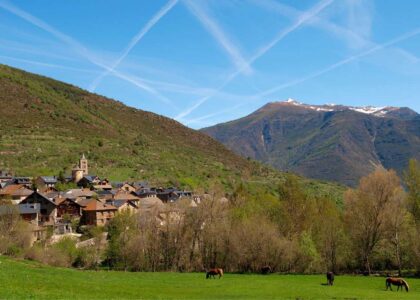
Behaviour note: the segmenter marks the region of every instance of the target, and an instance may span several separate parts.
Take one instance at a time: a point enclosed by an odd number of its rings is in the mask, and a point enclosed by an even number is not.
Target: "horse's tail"
[[[402,278],[402,281],[404,285],[407,292],[409,291],[409,287],[408,283],[404,280]]]
[[[206,274],[206,279],[208,279],[210,275],[210,272],[207,271]]]

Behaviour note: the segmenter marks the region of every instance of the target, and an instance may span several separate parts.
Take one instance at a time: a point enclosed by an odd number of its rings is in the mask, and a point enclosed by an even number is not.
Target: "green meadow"
[[[227,274],[221,279],[205,279],[205,273],[138,273],[107,271],[82,271],[71,269],[49,267],[34,262],[14,260],[0,256],[0,299],[420,299],[420,279],[409,279],[410,292],[385,291],[384,278],[378,277],[346,276],[336,276],[335,285],[331,287],[325,285],[325,277],[320,275],[251,275]]]

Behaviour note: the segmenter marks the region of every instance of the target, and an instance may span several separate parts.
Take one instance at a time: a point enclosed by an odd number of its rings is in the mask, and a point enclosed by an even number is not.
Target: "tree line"
[[[145,211],[135,214],[119,213],[105,229],[92,228],[84,234],[94,241],[89,247],[75,247],[75,242],[65,239],[53,245],[36,245],[28,249],[24,242],[25,226],[19,219],[4,215],[0,219],[0,253],[19,255],[57,265],[90,268],[104,267],[118,270],[139,271],[201,271],[214,267],[221,267],[229,272],[258,272],[266,265],[276,272],[309,273],[330,271],[337,272],[366,272],[395,270],[400,273],[405,270],[420,271],[420,163],[412,159],[402,179],[394,171],[380,168],[360,180],[359,187],[345,191],[342,202],[338,203],[332,196],[315,196],[305,191],[300,180],[295,175],[287,175],[284,181],[278,184],[276,193],[251,193],[245,184],[240,184],[232,194],[226,196],[221,188],[214,187],[209,195],[197,206],[191,206],[189,199],[166,205],[162,209]],[[108,232],[107,244],[100,238],[104,229]]]

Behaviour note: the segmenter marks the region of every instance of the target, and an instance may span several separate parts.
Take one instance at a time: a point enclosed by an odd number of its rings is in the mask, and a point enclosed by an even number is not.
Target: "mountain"
[[[269,164],[280,170],[296,172],[307,177],[335,181],[352,186],[356,185],[359,179],[373,170],[377,166],[394,169],[401,173],[406,166],[410,158],[420,159],[420,115],[408,108],[388,107],[355,107],[331,104],[323,105],[309,105],[290,99],[286,101],[269,103],[244,118],[202,129],[202,131],[213,137],[237,153]]]
[[[83,152],[89,160],[91,173],[113,180],[143,179],[162,184],[175,184],[192,188],[214,181],[226,184],[241,177],[245,180],[273,173],[268,169],[242,158],[203,133],[190,129],[175,121],[156,114],[126,106],[120,102],[90,93],[74,86],[6,66],[0,64],[0,169],[8,169],[17,174],[24,175],[57,175],[62,169],[68,174]]]
[[[0,170],[10,170],[16,174],[29,176],[48,175],[55,175],[64,170],[67,175],[84,152],[89,162],[90,173],[113,181],[146,180],[156,185],[173,185],[190,189],[207,189],[215,185],[221,185],[225,192],[230,192],[242,183],[249,193],[256,197],[265,193],[275,194],[278,184],[285,179],[284,174],[258,162],[243,158],[205,134],[187,127],[171,119],[152,113],[129,107],[120,102],[97,95],[68,84],[0,64]],[[344,187],[336,184],[300,178],[300,182],[308,192],[320,195],[330,195],[340,202]]]

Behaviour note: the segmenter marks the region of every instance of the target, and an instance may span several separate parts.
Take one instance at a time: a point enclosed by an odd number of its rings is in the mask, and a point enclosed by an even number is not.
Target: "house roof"
[[[102,211],[117,210],[117,208],[115,206],[108,204],[103,203],[95,199],[92,199],[86,206],[84,209],[86,211]]]
[[[59,205],[67,200],[76,204],[79,206],[83,206],[82,205],[73,199],[69,198],[59,197],[57,197],[52,200],[56,203],[57,207]]]
[[[23,200],[21,203],[25,203],[28,199],[29,197],[38,196],[43,199],[51,203],[56,206],[56,203],[52,200],[50,199],[45,195],[39,192],[33,192],[33,193],[24,199]]]
[[[104,184],[100,185],[94,185],[93,188],[96,189],[111,189],[113,188],[112,185],[108,184]]]
[[[82,207],[86,207],[92,200],[93,199],[80,198],[76,198],[78,199],[75,199],[76,204],[77,203]]]
[[[129,200],[138,201],[139,199],[138,197],[130,193],[120,192],[116,193],[113,198],[115,199],[113,200]]]
[[[152,190],[148,188],[145,188],[138,190],[134,192],[137,196],[148,195],[156,195],[157,193],[157,192]]]
[[[14,183],[19,184],[26,184],[31,183],[31,179],[28,177],[13,177],[13,179],[12,179]]]
[[[49,184],[53,184],[57,183],[57,178],[54,176],[41,176],[38,178],[40,178],[45,182],[43,183]]]
[[[2,189],[0,191],[0,195],[20,196],[28,196],[34,192],[23,185],[21,184],[9,184],[11,185],[7,185]]]
[[[88,189],[69,189],[64,195],[64,197],[72,198],[85,197],[93,197],[96,193]]]
[[[126,204],[130,205],[136,208],[138,207],[132,202],[127,200],[109,200],[106,202],[116,207],[117,208],[119,208]]]

